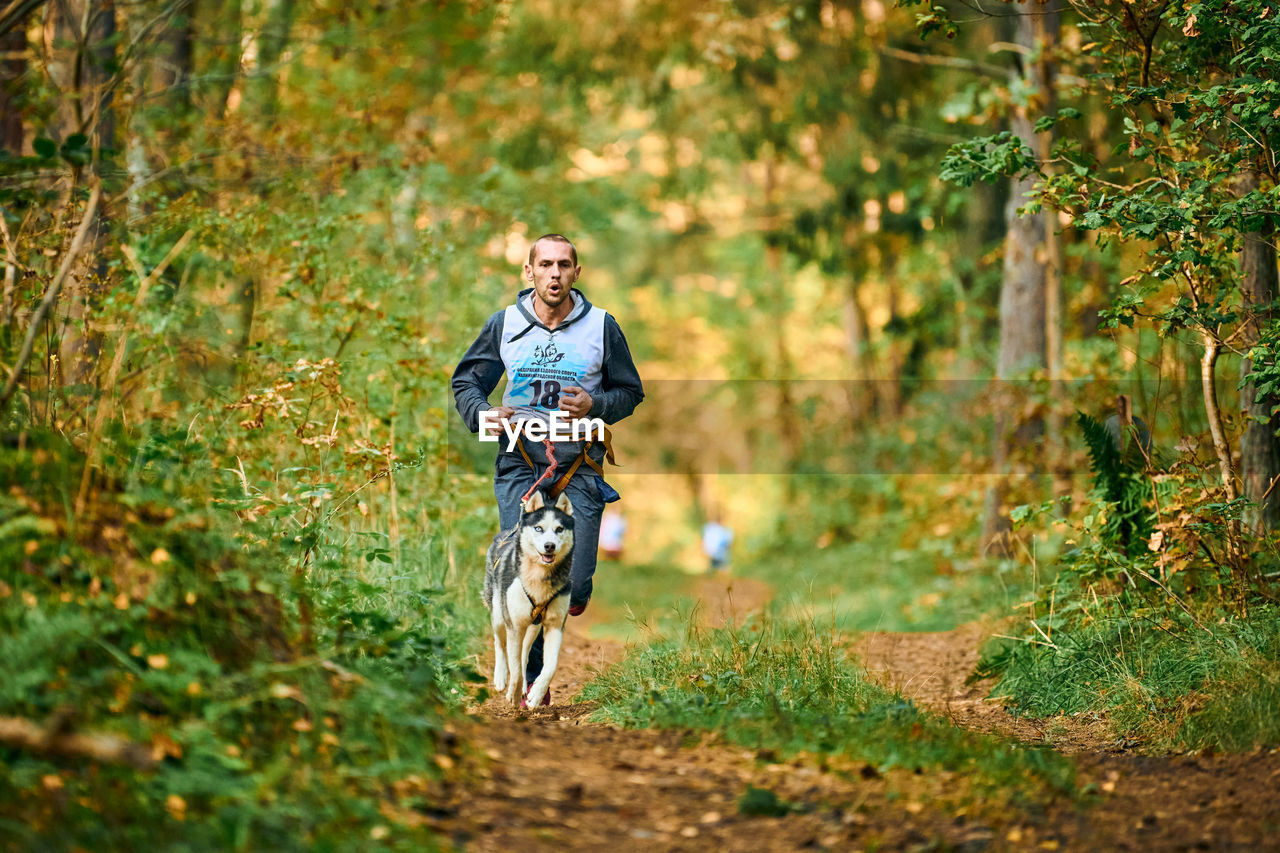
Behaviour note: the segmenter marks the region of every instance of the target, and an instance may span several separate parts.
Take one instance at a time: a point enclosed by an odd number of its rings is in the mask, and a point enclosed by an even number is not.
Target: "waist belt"
[[[593,444],[600,443],[605,447],[605,460],[612,465],[617,465],[612,446],[612,433],[606,426],[603,442],[587,441],[582,450],[575,458],[569,466],[568,470],[548,488],[549,496],[554,499],[564,490],[581,465],[585,464],[603,478],[604,474],[602,466],[588,455],[588,451]],[[537,468],[521,441],[517,446],[526,463],[536,472]]]

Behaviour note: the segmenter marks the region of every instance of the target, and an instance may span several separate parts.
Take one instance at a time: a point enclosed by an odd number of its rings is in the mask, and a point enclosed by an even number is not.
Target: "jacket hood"
[[[569,315],[558,325],[554,331],[560,331],[585,316],[591,309],[591,305],[583,293],[578,288],[571,288],[571,296],[575,305]],[[536,315],[532,309],[532,295],[535,289],[531,287],[522,290],[518,293],[515,305],[527,322],[533,326],[551,331]]]

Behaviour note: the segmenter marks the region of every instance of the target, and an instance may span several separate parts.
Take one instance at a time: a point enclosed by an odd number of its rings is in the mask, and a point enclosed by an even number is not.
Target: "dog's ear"
[[[572,516],[573,514],[573,508],[570,500],[566,492],[561,494],[555,504],[555,508],[563,512],[567,515]]]
[[[542,492],[539,490],[533,493],[524,503],[524,509],[526,513],[535,511],[544,507],[545,503]]]

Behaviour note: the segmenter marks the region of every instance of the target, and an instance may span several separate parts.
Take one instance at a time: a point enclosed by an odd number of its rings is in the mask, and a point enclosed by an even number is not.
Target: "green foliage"
[[[1084,2],[1040,50],[1052,51],[1058,84],[1037,101],[1070,105],[1035,120],[1036,134],[1054,133],[1047,158],[1020,151],[1017,139],[989,135],[953,146],[939,173],[964,186],[1001,177],[1040,177],[1030,205],[1069,215],[1075,230],[1092,232],[1098,247],[1120,262],[1115,287],[1106,287],[1100,325],[1118,335],[1147,332],[1187,361],[1186,378],[1201,382],[1194,356],[1201,348],[1212,357],[1259,338],[1239,389],[1276,390],[1274,308],[1242,296],[1241,245],[1274,226],[1275,154],[1272,141],[1280,110],[1280,88],[1275,63],[1280,37],[1271,3],[1210,1],[1117,13],[1105,3]],[[1027,506],[1018,515],[1046,519],[1065,530],[1066,549],[1052,567],[1066,570],[1038,596],[1018,639],[994,645],[978,671],[1003,674],[998,690],[1012,696],[1026,712],[1037,714],[1106,709],[1123,734],[1142,738],[1151,748],[1238,747],[1274,740],[1275,724],[1259,711],[1274,694],[1274,672],[1253,662],[1270,641],[1258,636],[1255,609],[1274,597],[1260,567],[1270,563],[1271,538],[1255,541],[1241,522],[1245,501],[1221,484],[1232,464],[1229,450],[1204,459],[1204,442],[1191,435],[1179,441],[1176,458],[1143,459],[1131,437],[1078,413],[1093,473],[1093,490],[1082,512],[1066,521]],[[1204,408],[1219,436],[1234,441],[1242,423],[1215,413],[1221,402]],[[1096,111],[1091,131],[1062,133],[1063,121]]]
[[[1018,137],[1006,130],[990,137],[974,139],[953,145],[942,160],[939,169],[941,179],[966,187],[972,186],[978,180],[993,182],[1002,178],[1019,177],[1037,171],[1037,162],[1031,149]]]
[[[1098,535],[1102,544],[1133,556],[1147,550],[1147,540],[1152,528],[1152,517],[1149,500],[1152,495],[1152,482],[1145,472],[1146,464],[1136,426],[1125,425],[1120,428],[1131,433],[1123,444],[1124,454],[1116,447],[1115,438],[1105,425],[1086,413],[1077,411],[1076,421],[1084,437],[1094,475],[1094,488],[1104,505],[1104,520]]]
[[[1000,671],[1002,677],[993,694],[1010,698],[1013,708],[1034,717],[1102,711],[1118,739],[1135,740],[1145,750],[1155,752],[1201,749],[1240,751],[1280,744],[1280,721],[1274,711],[1280,701],[1280,671],[1276,664],[1280,643],[1279,614],[1274,607],[1259,608],[1247,618],[1198,625],[1184,614],[1145,613],[1104,603],[1096,605],[1085,617],[1049,629],[1053,640],[993,641],[985,650],[980,672]]]
[[[945,6],[937,4],[931,4],[926,11],[917,13],[915,19],[915,28],[922,39],[939,32],[949,39],[953,39],[958,35],[959,30],[949,10]],[[898,0],[897,5],[908,8],[925,5],[925,0]]]
[[[185,849],[265,848],[282,849],[347,848],[357,838],[386,837],[393,848],[416,849],[430,836],[408,815],[429,797],[435,755],[449,749],[447,693],[471,674],[457,668],[430,596],[407,606],[408,620],[369,608],[355,591],[318,597],[296,582],[279,540],[260,540],[256,525],[234,525],[199,500],[199,460],[207,451],[182,435],[156,435],[121,461],[134,483],[129,492],[103,491],[75,523],[65,513],[84,460],[55,436],[33,431],[0,458],[0,630],[7,638],[0,666],[0,715],[79,732],[123,737],[155,763],[146,769],[0,745],[0,815],[16,844],[101,847],[180,845]],[[299,632],[300,612],[322,627],[309,645]],[[391,816],[377,804],[395,787]]]
[[[796,805],[780,798],[772,791],[749,785],[737,801],[737,809],[740,814],[751,816],[783,817],[797,810]]]
[[[1262,325],[1256,344],[1247,352],[1247,369],[1243,374],[1237,387],[1244,388],[1248,385],[1253,385],[1257,399],[1274,398],[1280,396],[1280,336],[1280,321],[1272,320]],[[1257,419],[1262,423],[1272,423],[1280,409],[1280,403],[1273,406],[1270,412],[1264,412],[1262,417]],[[1277,306],[1260,306],[1264,310],[1270,311]]]
[[[664,640],[642,648],[586,686],[581,698],[600,703],[598,718],[625,726],[689,728],[715,731],[728,740],[754,748],[793,753],[802,750],[871,763],[883,770],[894,768],[941,768],[964,772],[984,792],[1003,787],[1014,796],[1037,800],[1072,791],[1074,768],[1066,759],[1049,753],[962,731],[869,681],[865,672],[846,658],[837,638],[811,624],[765,620],[688,637],[687,641]]]

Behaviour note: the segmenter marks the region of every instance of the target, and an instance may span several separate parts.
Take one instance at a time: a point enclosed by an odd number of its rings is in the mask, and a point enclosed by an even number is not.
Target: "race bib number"
[[[580,385],[580,372],[586,365],[580,365],[573,348],[549,340],[543,343],[530,346],[512,372],[512,388],[510,398],[512,404],[547,411],[557,410],[564,387]]]

